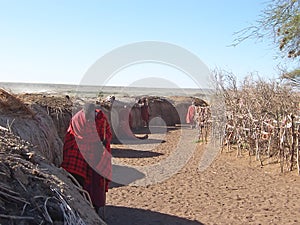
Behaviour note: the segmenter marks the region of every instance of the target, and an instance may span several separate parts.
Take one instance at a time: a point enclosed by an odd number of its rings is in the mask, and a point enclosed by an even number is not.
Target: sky
[[[80,84],[90,69],[98,61],[108,54],[126,46],[136,43],[153,41],[175,46],[198,58],[210,70],[219,69],[231,72],[240,80],[251,73],[270,79],[278,77],[277,65],[279,61],[275,58],[277,53],[276,46],[269,41],[263,41],[248,40],[235,47],[231,46],[235,38],[234,33],[252,25],[258,19],[261,12],[266,6],[265,1],[246,0],[242,1],[232,0],[209,1],[195,0],[176,1],[162,0],[141,1],[133,0],[129,1],[121,0],[117,1],[100,0],[94,1],[64,0],[9,0],[0,0],[0,81],[5,82],[49,83],[64,84]],[[155,85],[163,84],[195,88],[194,76],[200,76],[200,80],[206,79],[206,75],[184,73],[179,66],[167,63],[168,59],[164,62],[133,62],[120,68],[112,74],[106,76],[105,84],[127,86],[143,83],[143,79],[156,78]],[[154,58],[160,56],[161,52],[154,52]],[[119,54],[114,60],[123,60]],[[168,57],[177,57],[170,53]]]

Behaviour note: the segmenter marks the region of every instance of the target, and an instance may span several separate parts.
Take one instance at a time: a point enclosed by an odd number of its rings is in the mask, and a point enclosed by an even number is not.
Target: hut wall
[[[176,105],[176,109],[178,113],[181,123],[184,124],[186,123],[186,117],[188,109],[188,107],[192,104],[188,103],[180,103]]]
[[[0,126],[8,128],[15,134],[19,136],[33,145],[36,146],[36,150],[50,162],[56,164],[54,165],[59,166],[62,160],[62,148],[63,144],[61,139],[58,135],[57,130],[52,119],[43,108],[36,104],[31,106],[32,110],[35,114],[34,116],[30,115],[3,114],[0,115]]]
[[[61,140],[63,140],[67,130],[69,126],[70,121],[72,117],[72,113],[71,110],[68,109],[64,109],[60,111],[55,110],[51,109],[48,108],[48,113],[51,117],[56,128],[58,135],[59,136]]]
[[[143,125],[141,115],[141,109],[138,105],[134,105],[131,110],[132,124],[132,129],[137,129],[142,127]]]
[[[150,101],[149,106],[150,110],[150,120],[156,117],[161,117],[164,122],[165,122],[167,126],[173,126],[181,121],[179,117],[176,109],[173,104],[165,100],[157,99],[155,100]],[[155,125],[163,125],[161,124],[152,124]]]

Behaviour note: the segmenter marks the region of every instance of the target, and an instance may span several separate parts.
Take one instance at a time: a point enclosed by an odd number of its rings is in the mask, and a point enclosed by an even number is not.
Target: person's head
[[[83,109],[85,116],[85,117],[87,121],[91,121],[95,119],[95,105],[92,103],[86,103],[83,108]]]

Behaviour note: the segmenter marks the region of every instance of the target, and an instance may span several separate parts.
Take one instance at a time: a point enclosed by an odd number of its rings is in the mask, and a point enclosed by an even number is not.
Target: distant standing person
[[[90,195],[94,207],[97,213],[102,206],[103,210],[106,202],[106,193],[108,190],[108,184],[112,177],[111,154],[110,144],[112,137],[110,126],[106,117],[102,110],[96,109],[94,104],[86,104],[83,109],[76,113],[72,118],[64,140],[63,153],[63,161],[61,165],[63,168],[73,175],[82,186]]]
[[[142,101],[141,110],[141,117],[143,122],[143,126],[149,127],[149,107],[148,102],[146,98],[145,97]]]
[[[190,127],[193,129],[195,125],[195,119],[194,121],[195,113],[195,104],[196,103],[192,102],[192,105],[189,106],[188,109],[186,117],[186,123],[190,124]]]

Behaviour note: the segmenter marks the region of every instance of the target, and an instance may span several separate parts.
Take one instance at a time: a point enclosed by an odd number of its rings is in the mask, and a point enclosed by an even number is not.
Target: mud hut
[[[0,185],[0,224],[21,224],[25,225],[44,224],[81,224],[105,224],[92,208],[89,199],[81,188],[72,182],[69,174],[64,170],[55,166],[60,164],[61,158],[62,142],[57,133],[55,125],[52,119],[44,108],[36,103],[26,104],[19,98],[12,94],[4,90],[0,90]]]
[[[156,121],[159,123],[157,124],[155,122],[151,124],[153,125],[158,125],[159,126],[164,124],[160,124],[160,121],[164,120],[164,123],[168,126],[174,126],[178,123],[180,123],[180,121],[178,113],[172,101],[169,99],[156,96],[147,96],[149,105],[150,121]],[[163,120],[153,120],[153,119],[158,117],[162,119]]]
[[[62,158],[62,140],[58,135],[56,127],[52,119],[48,114],[44,108],[39,105],[34,103],[30,104],[26,104],[19,98],[2,89],[0,91],[0,126],[5,127],[11,132],[32,144],[36,148],[34,149],[46,158],[50,162],[57,166],[60,165]]]
[[[46,111],[53,121],[54,125],[56,128],[58,136],[63,140],[63,138],[67,129],[69,125],[70,120],[72,116],[72,111],[74,108],[74,104],[73,99],[68,96],[69,95],[63,96],[58,96],[38,94],[21,94],[16,96],[27,105],[31,105],[35,104],[38,105]]]
[[[174,103],[176,110],[178,113],[180,119],[180,123],[185,124],[186,122],[186,117],[188,109],[189,106],[194,102],[196,106],[201,106],[203,107],[208,106],[208,103],[205,101],[199,98],[195,97],[179,97],[181,98],[174,99]]]

